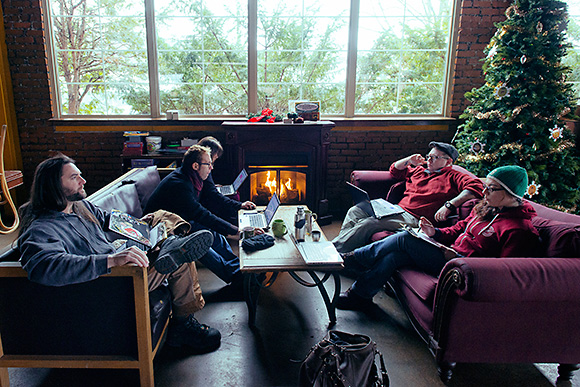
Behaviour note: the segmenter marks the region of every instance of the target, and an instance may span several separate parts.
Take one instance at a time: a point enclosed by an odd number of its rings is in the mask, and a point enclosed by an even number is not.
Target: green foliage
[[[484,52],[488,55],[483,64],[486,84],[465,94],[472,103],[460,117],[466,122],[459,127],[455,141],[460,154],[459,163],[478,176],[484,176],[496,167],[512,164],[520,165],[528,171],[530,181],[540,185],[538,192],[530,199],[557,208],[578,211],[580,176],[580,163],[573,136],[566,127],[562,119],[575,103],[571,85],[565,82],[570,70],[560,62],[569,47],[565,40],[566,16],[566,4],[560,1],[544,0],[517,0],[506,11],[507,20],[496,24],[497,31]],[[479,152],[473,146],[484,144],[483,151]]]

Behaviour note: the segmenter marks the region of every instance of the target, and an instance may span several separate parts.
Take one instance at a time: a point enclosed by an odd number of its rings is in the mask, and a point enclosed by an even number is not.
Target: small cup
[[[314,230],[311,232],[312,238],[312,239],[314,242],[318,242],[320,240],[321,236],[321,232],[318,230]]]
[[[272,231],[274,235],[274,236],[280,238],[287,234],[287,228],[285,224],[283,219],[275,219],[272,223]]]
[[[254,236],[254,228],[252,227],[246,227],[242,229],[240,233],[242,239],[248,238]]]

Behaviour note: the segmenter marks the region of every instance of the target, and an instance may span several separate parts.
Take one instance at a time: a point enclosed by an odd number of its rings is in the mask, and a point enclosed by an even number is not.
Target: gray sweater
[[[83,201],[87,207],[95,216],[100,223],[96,224],[84,219],[75,214],[68,214],[56,211],[50,211],[36,218],[24,232],[19,239],[18,243],[21,254],[21,264],[28,273],[28,277],[31,281],[50,286],[59,286],[90,281],[110,272],[107,266],[107,256],[115,252],[115,248],[108,241],[103,230],[107,223],[107,214],[87,201]]]

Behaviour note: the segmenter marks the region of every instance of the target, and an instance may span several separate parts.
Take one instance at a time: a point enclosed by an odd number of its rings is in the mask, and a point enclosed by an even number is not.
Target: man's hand
[[[147,256],[145,252],[135,246],[132,246],[120,252],[109,255],[107,259],[108,268],[125,265],[126,264],[132,264],[136,265],[140,267],[149,267],[149,261]]]
[[[247,201],[242,203],[241,208],[245,210],[252,210],[256,208],[256,206],[253,202],[249,201]]]
[[[442,206],[436,213],[434,216],[434,219],[439,222],[444,221],[445,221],[452,211],[444,206]]]
[[[421,229],[427,236],[431,237],[436,234],[435,233],[435,228],[431,222],[426,218],[425,217],[421,217],[419,221],[419,225]]]
[[[418,154],[414,154],[399,160],[394,163],[394,167],[399,170],[403,170],[409,166],[415,167],[419,165],[423,165],[427,163],[425,159],[422,155]]]

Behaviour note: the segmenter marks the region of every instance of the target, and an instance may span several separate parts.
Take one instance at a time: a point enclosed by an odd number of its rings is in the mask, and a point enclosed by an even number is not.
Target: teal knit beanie
[[[513,165],[496,168],[487,175],[487,178],[492,179],[502,186],[510,194],[517,197],[521,197],[526,193],[528,186],[528,176],[526,170],[521,167]]]

